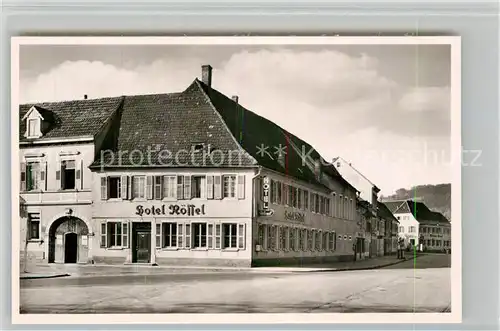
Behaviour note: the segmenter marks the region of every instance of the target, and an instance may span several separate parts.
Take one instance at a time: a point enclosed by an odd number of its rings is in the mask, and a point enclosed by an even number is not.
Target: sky
[[[140,46],[118,45],[109,46],[95,45],[60,46],[46,45],[23,45],[20,54],[20,103],[82,99],[85,94],[90,98],[125,95],[181,92],[197,77],[201,79],[201,65],[210,64],[213,68],[212,86],[228,96],[238,95],[240,103],[248,109],[272,121],[311,144],[328,161],[340,155],[381,189],[383,195],[391,194],[400,188],[410,188],[415,185],[451,183],[450,146],[450,45],[284,45],[280,46],[236,45],[144,45]]]

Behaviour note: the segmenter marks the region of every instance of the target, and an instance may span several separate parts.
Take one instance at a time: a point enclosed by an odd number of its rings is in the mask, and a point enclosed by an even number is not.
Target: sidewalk
[[[357,270],[367,270],[380,268],[404,262],[406,260],[399,260],[396,256],[384,256],[356,261],[334,263],[315,265],[289,266],[265,267],[242,268],[228,267],[174,266],[131,265],[102,265],[80,264],[33,264],[29,265],[27,273],[21,272],[20,279],[48,278],[63,277],[84,277],[136,275],[168,274],[179,273],[187,274],[212,273],[217,272],[221,273],[234,272],[275,273],[322,272],[327,272]],[[414,258],[407,255],[407,260]],[[22,265],[20,270],[23,270]]]

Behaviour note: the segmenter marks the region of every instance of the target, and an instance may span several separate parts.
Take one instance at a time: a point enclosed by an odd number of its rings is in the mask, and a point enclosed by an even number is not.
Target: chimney
[[[87,100],[88,99],[88,95],[86,93],[84,96],[84,100]]]
[[[212,77],[212,67],[209,65],[203,65],[202,68],[202,82],[208,86],[211,87]]]
[[[239,97],[237,95],[233,95],[235,96],[232,96],[232,100],[237,104],[239,103]]]

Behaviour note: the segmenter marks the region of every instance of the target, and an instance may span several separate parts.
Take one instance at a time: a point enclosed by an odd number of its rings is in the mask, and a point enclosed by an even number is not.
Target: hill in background
[[[397,190],[393,195],[380,197],[381,201],[409,199],[417,200],[425,203],[426,206],[433,211],[442,213],[447,219],[451,221],[451,184],[439,184],[437,185],[421,185],[413,187],[410,189],[406,189],[402,188]]]

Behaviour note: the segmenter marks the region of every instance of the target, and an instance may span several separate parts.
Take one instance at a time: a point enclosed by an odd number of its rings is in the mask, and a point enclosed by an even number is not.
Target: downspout
[[[252,218],[251,223],[252,239],[250,245],[251,243],[251,257],[250,266],[252,267],[253,265],[255,253],[254,233],[254,226],[257,215],[257,189],[256,180],[261,174],[262,168],[260,165],[257,172],[252,178],[253,193],[252,196]]]

